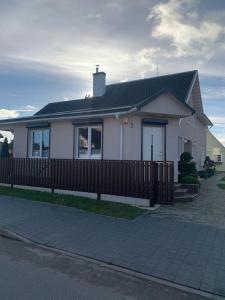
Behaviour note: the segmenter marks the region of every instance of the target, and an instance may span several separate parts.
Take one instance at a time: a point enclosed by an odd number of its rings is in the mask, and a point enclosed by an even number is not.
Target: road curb
[[[34,245],[39,247],[39,248],[69,257],[79,259],[84,261],[93,263],[99,266],[104,267],[108,269],[122,273],[126,275],[134,277],[138,279],[142,279],[167,286],[173,288],[192,294],[198,295],[212,300],[225,300],[225,297],[217,295],[190,287],[182,285],[169,281],[156,277],[143,273],[111,263],[96,259],[92,258],[91,257],[73,253],[65,250],[58,249],[53,246],[49,246],[32,240],[20,235],[20,234],[11,231],[7,229],[2,228],[0,231],[0,236],[16,241],[25,243],[29,245]]]

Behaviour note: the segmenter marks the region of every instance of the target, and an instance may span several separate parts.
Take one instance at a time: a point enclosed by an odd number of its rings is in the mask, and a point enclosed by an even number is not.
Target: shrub
[[[215,162],[212,160],[211,160],[209,156],[206,156],[204,163],[204,166],[203,167],[206,172],[207,176],[205,177],[210,177],[214,175],[216,170],[215,166]]]
[[[179,161],[178,165],[178,169],[179,171],[182,175],[182,177],[186,175],[196,175],[197,173],[196,167],[196,163],[194,162],[185,162]]]
[[[184,177],[185,176],[191,175],[192,176],[196,176],[197,178],[197,173],[196,164],[193,160],[192,162],[193,157],[192,156],[189,152],[183,152],[180,157],[180,161],[178,163],[178,169],[180,173],[180,178]]]
[[[193,158],[191,154],[192,153],[187,152],[183,152],[180,156],[180,161],[183,162],[190,162]]]
[[[180,183],[187,184],[200,184],[200,182],[199,182],[197,177],[191,176],[185,176],[180,179]]]

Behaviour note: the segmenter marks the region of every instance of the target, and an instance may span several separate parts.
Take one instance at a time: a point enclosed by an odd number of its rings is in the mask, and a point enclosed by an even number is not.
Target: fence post
[[[54,184],[54,171],[53,169],[54,163],[52,159],[49,159],[50,173],[50,181],[51,193],[54,193],[54,187],[55,189]]]
[[[97,172],[97,200],[101,200],[101,187],[102,177],[101,179],[102,173],[102,165],[98,160],[96,164]]]
[[[10,177],[11,184],[11,188],[13,188],[14,184],[14,159],[12,158],[13,159],[9,159],[9,160],[11,166],[10,171],[10,175],[11,179]]]
[[[174,200],[174,163],[170,164],[170,199],[173,204]]]
[[[156,199],[155,198],[155,181],[156,183],[155,176],[156,178],[155,169],[155,162],[150,162],[150,194],[149,205],[150,207],[154,207],[154,203]]]

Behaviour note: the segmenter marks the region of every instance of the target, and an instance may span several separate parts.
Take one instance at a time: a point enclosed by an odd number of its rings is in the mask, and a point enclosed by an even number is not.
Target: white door
[[[149,160],[162,161],[163,159],[163,146],[164,142],[163,127],[159,126],[144,126],[143,129],[143,160]]]

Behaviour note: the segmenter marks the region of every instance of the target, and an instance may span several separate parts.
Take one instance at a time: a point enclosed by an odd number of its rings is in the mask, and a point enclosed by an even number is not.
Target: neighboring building
[[[39,111],[34,116],[0,121],[0,129],[14,131],[14,157],[57,158],[132,160],[169,160],[175,162],[175,180],[177,180],[177,163],[182,152],[187,151],[191,152],[197,164],[198,169],[202,169],[203,164],[206,154],[206,128],[212,124],[204,113],[202,102],[198,75],[198,71],[193,71],[109,85],[105,85],[106,76],[105,72],[98,72],[98,67],[93,76],[93,97],[77,100],[50,103]]]
[[[219,171],[225,171],[225,147],[220,143],[222,142],[218,141],[216,137],[208,130],[207,133],[207,154],[211,159],[215,161],[216,165],[216,169]]]

